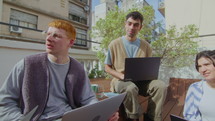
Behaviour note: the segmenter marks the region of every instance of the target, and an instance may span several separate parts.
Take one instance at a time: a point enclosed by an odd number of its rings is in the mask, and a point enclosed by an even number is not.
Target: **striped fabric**
[[[202,121],[201,114],[199,110],[199,107],[198,107],[201,100],[202,96],[204,92],[203,91],[203,81],[206,81],[204,80],[198,82],[196,82],[190,85],[190,86],[187,93],[185,101],[184,110],[183,112],[184,118],[190,121]]]

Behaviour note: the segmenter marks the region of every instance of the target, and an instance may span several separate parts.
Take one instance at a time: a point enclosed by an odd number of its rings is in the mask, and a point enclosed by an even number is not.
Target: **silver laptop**
[[[124,80],[127,81],[137,81],[150,80],[154,80],[158,78],[160,63],[160,57],[146,57],[142,58],[126,58],[125,61],[125,65]]]
[[[170,115],[171,121],[189,121],[181,117],[171,114]]]
[[[105,99],[94,104],[89,105],[78,108],[67,113],[62,117],[62,121],[107,121],[119,108],[123,100],[126,95],[126,93],[122,93],[122,94]]]

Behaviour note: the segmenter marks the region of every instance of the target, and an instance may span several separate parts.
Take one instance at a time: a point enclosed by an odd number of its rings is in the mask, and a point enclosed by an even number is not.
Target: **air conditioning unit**
[[[22,33],[22,28],[15,26],[11,26],[10,28],[10,32],[17,33]]]
[[[165,6],[164,1],[160,2],[159,3],[159,8],[164,8]]]

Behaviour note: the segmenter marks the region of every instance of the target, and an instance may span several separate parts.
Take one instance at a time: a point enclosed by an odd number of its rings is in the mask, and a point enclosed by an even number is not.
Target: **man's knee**
[[[153,80],[153,81],[150,85],[151,87],[156,88],[159,90],[166,90],[167,88],[167,84],[164,82],[160,80]]]
[[[137,95],[139,90],[138,87],[132,82],[128,82],[116,81],[114,84],[114,90],[119,93],[123,93],[126,92],[128,94],[137,93]]]
[[[137,86],[134,84],[127,86],[126,90],[125,91],[129,94],[138,94],[139,90]]]
[[[167,90],[167,86],[163,81],[159,80],[153,80],[153,81],[150,86],[148,92],[149,95],[155,95],[153,96],[158,97],[156,96],[161,97],[159,96],[163,97],[163,100],[165,98]]]

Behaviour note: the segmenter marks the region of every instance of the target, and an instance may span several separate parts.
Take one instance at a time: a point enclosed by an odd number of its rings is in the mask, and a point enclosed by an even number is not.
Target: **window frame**
[[[12,24],[25,27],[35,29],[37,29],[38,25],[38,16],[30,13],[25,12],[11,8],[10,16],[10,20],[9,20],[11,24]],[[36,22],[29,22],[23,19],[26,19],[24,18],[29,18],[33,19],[31,18],[36,18],[36,20],[35,20]],[[18,13],[22,16],[23,16],[25,17],[15,18],[17,17],[12,15],[16,13],[12,13],[13,11]],[[29,16],[31,17],[26,17]]]

